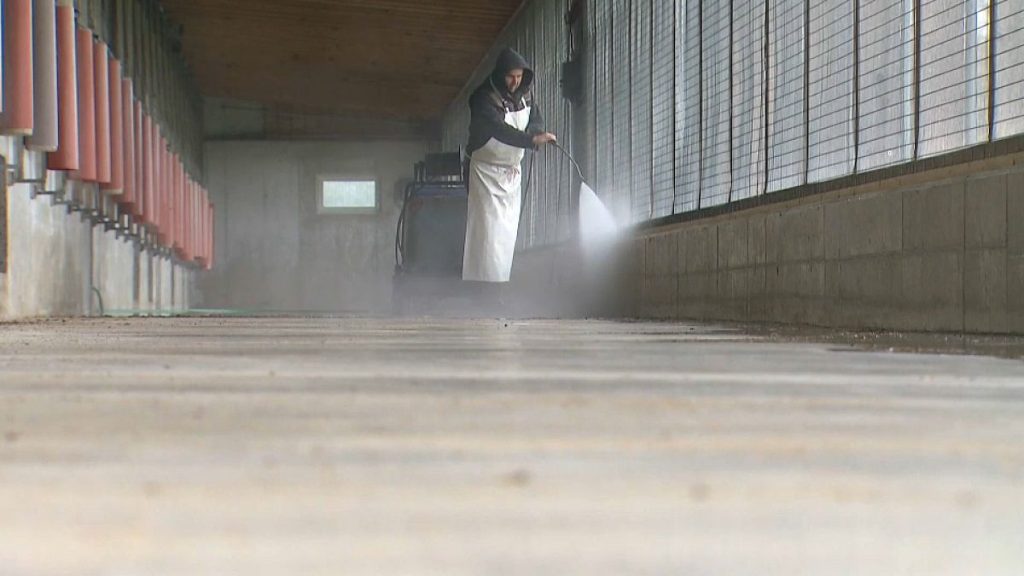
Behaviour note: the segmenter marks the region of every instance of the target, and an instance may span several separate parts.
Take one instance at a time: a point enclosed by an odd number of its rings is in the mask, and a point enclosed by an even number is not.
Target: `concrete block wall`
[[[415,163],[422,160],[428,149],[426,142],[211,141],[207,143],[205,160],[212,200],[216,206],[216,269],[200,278],[197,296],[204,307],[265,311],[360,313],[386,314],[392,311],[395,236],[405,185],[413,176]],[[378,213],[367,215],[319,214],[317,188],[320,175],[377,180],[380,204]]]
[[[508,297],[511,313],[529,317],[558,318],[581,318],[594,317],[611,318],[636,317],[636,310],[631,307],[635,302],[622,298],[623,293],[639,293],[643,288],[637,281],[645,256],[643,245],[624,244],[600,254],[582,250],[578,243],[570,241],[554,245],[518,252],[515,258]]]
[[[3,230],[4,269],[0,276],[0,320],[8,320],[43,317],[96,315],[100,313],[170,313],[189,309],[197,273],[159,254],[155,254],[101,226],[95,226],[79,213],[70,213],[65,205],[55,205],[50,196],[33,196],[30,184],[20,183],[1,188],[6,214],[0,226]]]
[[[863,329],[892,329],[981,333],[1024,333],[1024,163],[1004,160],[987,171],[975,166],[893,179],[645,231],[630,242],[642,272],[627,288],[638,315],[649,318],[779,322]]]

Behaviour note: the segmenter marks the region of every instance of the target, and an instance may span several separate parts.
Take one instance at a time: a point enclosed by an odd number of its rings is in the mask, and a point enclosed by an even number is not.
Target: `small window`
[[[331,177],[323,177],[319,179],[318,200],[318,214],[373,214],[378,211],[379,201],[376,181],[372,180],[351,179]]]

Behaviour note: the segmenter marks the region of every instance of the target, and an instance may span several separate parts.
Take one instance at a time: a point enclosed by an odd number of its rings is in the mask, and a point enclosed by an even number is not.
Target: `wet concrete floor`
[[[843,574],[1024,575],[1024,361],[980,355],[900,353],[892,346],[853,347],[838,339],[703,325],[574,321],[396,320],[308,317],[67,320],[0,325],[0,575],[514,575]]]

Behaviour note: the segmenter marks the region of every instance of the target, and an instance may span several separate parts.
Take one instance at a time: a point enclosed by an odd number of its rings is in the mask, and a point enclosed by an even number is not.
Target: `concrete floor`
[[[841,345],[800,342],[699,325],[552,321],[399,321],[325,318],[204,319],[60,320],[0,326],[0,573],[6,576],[93,575],[656,575],[709,574],[1018,575],[1024,573],[1024,362],[1010,359],[856,351]]]

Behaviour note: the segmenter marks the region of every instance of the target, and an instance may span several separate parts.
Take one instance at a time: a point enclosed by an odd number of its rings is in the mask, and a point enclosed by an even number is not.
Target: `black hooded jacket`
[[[468,150],[470,154],[483,147],[492,138],[509,145],[525,149],[534,148],[532,137],[544,131],[543,119],[532,95],[534,72],[524,57],[511,48],[506,48],[499,56],[495,67],[490,77],[477,88],[469,100],[471,116]],[[531,107],[530,119],[526,131],[521,131],[505,123],[506,112],[522,111],[527,106]],[[508,72],[519,68],[524,71],[522,82],[515,94],[509,94],[506,87],[505,78]]]

